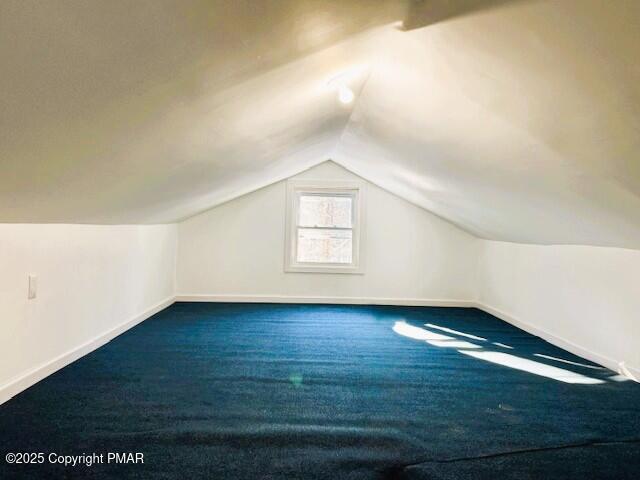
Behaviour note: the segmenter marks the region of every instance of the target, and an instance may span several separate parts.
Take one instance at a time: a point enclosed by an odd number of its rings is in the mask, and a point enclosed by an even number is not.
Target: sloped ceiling
[[[435,0],[413,1],[210,0],[66,1],[39,2],[6,0],[0,3],[0,143],[0,222],[148,223],[173,222],[329,159],[483,238],[532,243],[565,243],[640,248],[640,2],[633,0]],[[329,81],[338,76],[354,90],[357,99],[347,107],[339,103]]]

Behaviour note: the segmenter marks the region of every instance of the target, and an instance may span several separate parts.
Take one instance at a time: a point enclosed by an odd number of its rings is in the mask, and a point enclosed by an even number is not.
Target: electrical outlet
[[[28,295],[28,299],[35,299],[37,295],[37,276],[35,275],[29,275],[29,284]]]

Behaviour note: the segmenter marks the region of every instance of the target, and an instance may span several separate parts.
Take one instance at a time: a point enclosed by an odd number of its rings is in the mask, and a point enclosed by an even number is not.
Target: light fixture
[[[339,73],[330,78],[326,83],[326,88],[337,92],[339,102],[346,105],[352,103],[355,98],[355,94],[353,90],[349,85],[359,84],[361,86],[362,79],[368,70],[368,66],[364,65],[357,65]]]
[[[338,97],[340,102],[344,104],[348,104],[352,102],[354,99],[354,94],[352,90],[348,87],[342,84],[339,88],[338,93]]]

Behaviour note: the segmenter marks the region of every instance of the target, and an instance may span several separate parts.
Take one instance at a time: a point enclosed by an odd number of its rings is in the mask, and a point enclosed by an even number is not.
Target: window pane
[[[304,227],[327,227],[352,228],[352,210],[353,198],[350,196],[337,196],[301,194],[299,204],[299,214],[298,225]]]
[[[325,263],[338,263],[351,264],[353,256],[352,241],[352,230],[323,230],[299,228],[297,241],[297,262]]]

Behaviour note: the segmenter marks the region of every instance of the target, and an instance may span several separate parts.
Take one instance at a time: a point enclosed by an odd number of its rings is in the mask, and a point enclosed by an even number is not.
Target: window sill
[[[365,273],[362,267],[354,266],[328,266],[320,265],[316,266],[306,265],[288,265],[284,268],[285,273],[313,273],[336,274],[352,274],[361,275]]]

